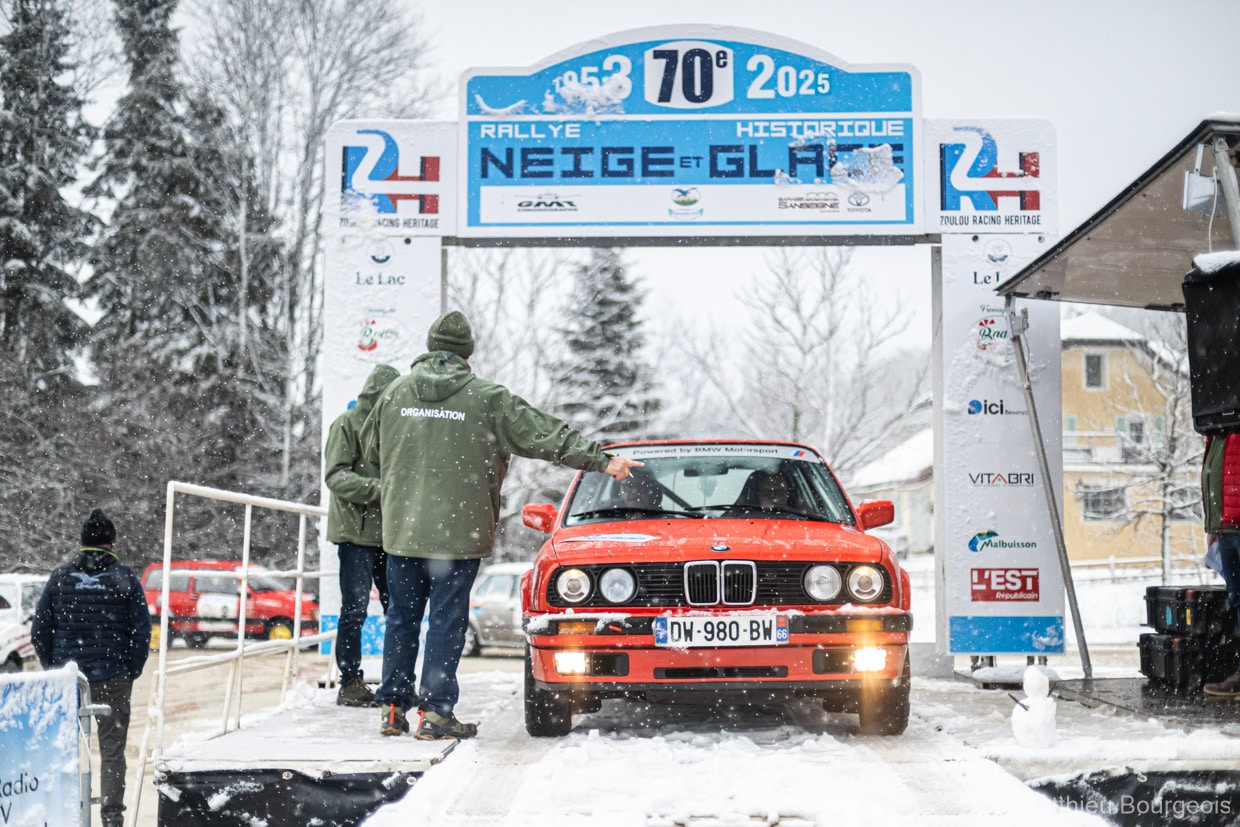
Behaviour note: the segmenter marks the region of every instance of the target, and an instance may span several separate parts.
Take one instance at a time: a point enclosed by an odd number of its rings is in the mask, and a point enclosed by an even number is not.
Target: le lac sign
[[[853,67],[810,47],[762,33],[727,28],[678,26],[618,33],[554,57],[541,66],[523,70],[474,70],[462,82],[462,151],[465,157],[460,233],[467,236],[543,237],[550,231],[583,236],[654,236],[915,234],[920,231],[918,144],[920,132],[920,80],[913,66]]]

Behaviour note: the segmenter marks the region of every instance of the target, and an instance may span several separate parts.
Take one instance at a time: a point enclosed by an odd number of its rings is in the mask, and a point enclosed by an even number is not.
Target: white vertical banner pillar
[[[1064,595],[1053,522],[1048,516],[1041,474],[1003,303],[993,289],[1045,250],[1045,242],[1032,235],[948,235],[943,237],[941,289],[941,422],[942,460],[936,471],[941,477],[941,562],[940,640],[951,654],[993,655],[1004,654],[1050,655],[1064,652]],[[1019,305],[1028,309],[1030,326],[1025,338],[1030,354],[1030,377],[1040,419],[1054,488],[1062,512],[1062,475],[1059,307],[1056,303],[1035,301]]]
[[[350,407],[371,371],[377,364],[388,364],[405,373],[414,357],[425,351],[425,333],[442,310],[443,280],[442,237],[455,234],[457,128],[454,122],[390,121],[344,121],[333,125],[327,140],[325,180],[329,188],[324,220],[325,271],[322,358],[322,434],[325,442],[330,422]],[[336,627],[341,598],[337,579],[328,577],[320,584],[321,628],[326,631]],[[377,600],[372,600],[371,615],[363,631],[363,655],[382,653],[382,616]],[[320,552],[324,570],[335,569],[335,546],[326,541],[326,525],[321,526]],[[329,494],[325,486],[321,490],[321,502],[327,504]],[[326,654],[332,650],[329,642],[321,650]]]
[[[1064,592],[1056,536],[1060,529],[1047,506],[1046,491],[1004,304],[995,289],[1048,248],[1057,229],[1057,191],[1054,129],[1047,121],[1015,120],[925,121],[926,229],[941,234],[942,245],[934,259],[935,368],[936,648],[942,653],[985,656],[1003,654],[1050,655],[1064,650]],[[1030,361],[1030,380],[1050,472],[1049,484],[1062,512],[1062,473],[1059,306],[1054,302],[1031,301],[1018,304],[1029,311],[1029,328],[1024,337]]]

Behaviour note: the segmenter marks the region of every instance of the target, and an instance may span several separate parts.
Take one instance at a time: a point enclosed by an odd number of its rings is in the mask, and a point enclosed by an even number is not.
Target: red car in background
[[[169,583],[169,627],[171,638],[183,638],[190,647],[202,648],[212,636],[237,636],[240,613],[240,561],[200,561],[172,561]],[[318,633],[319,606],[313,594],[302,592],[300,611],[301,623],[297,625],[297,592],[292,578],[269,575],[263,567],[251,565],[248,574],[248,589],[245,605],[245,637],[278,640],[291,640],[298,625],[302,636]],[[141,578],[153,625],[152,648],[158,648],[164,574],[163,563],[153,563],[147,567]]]
[[[768,703],[803,697],[819,699],[828,711],[857,712],[863,734],[896,735],[907,729],[911,678],[907,645],[912,625],[909,579],[888,544],[864,532],[894,520],[891,501],[852,505],[824,459],[810,447],[796,443],[745,441],[653,441],[610,445],[608,451],[646,463],[620,483],[601,473],[579,473],[569,490],[562,513],[549,503],[525,506],[524,524],[550,534],[520,588],[527,639],[524,700],[526,730],[533,736],[559,736],[570,732],[573,714],[597,711],[606,698],[638,698],[655,701]]]

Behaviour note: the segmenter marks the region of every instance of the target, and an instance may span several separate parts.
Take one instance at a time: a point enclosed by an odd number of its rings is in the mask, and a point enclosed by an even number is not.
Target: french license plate
[[[720,617],[690,616],[680,617],[662,616],[654,618],[654,641],[656,646],[680,648],[699,647],[724,647],[778,645],[787,644],[789,640],[788,617],[773,613],[730,615]]]

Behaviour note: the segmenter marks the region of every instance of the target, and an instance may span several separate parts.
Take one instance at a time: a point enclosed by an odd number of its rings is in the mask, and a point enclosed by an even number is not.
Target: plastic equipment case
[[[1229,637],[1210,640],[1183,635],[1154,634],[1140,634],[1140,672],[1148,678],[1180,694],[1196,694],[1204,683],[1220,681],[1234,673],[1240,660],[1240,643]]]
[[[1230,637],[1236,618],[1228,600],[1225,586],[1152,586],[1147,588],[1145,596],[1147,625],[1159,633],[1213,639],[1225,634]]]

